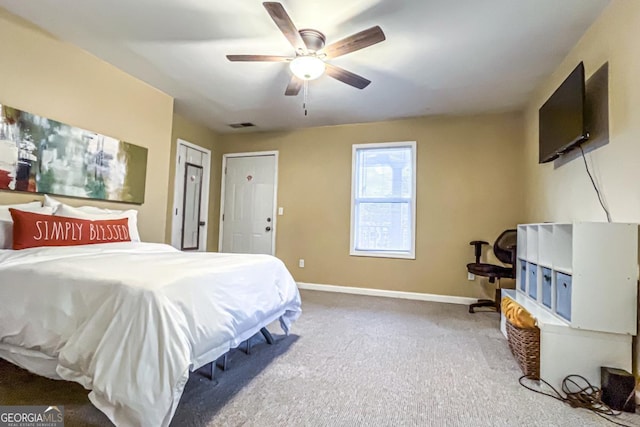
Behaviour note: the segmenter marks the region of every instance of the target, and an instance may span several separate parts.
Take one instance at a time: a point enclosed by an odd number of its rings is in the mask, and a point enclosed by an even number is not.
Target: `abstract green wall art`
[[[110,137],[62,123],[4,105],[0,105],[0,190],[18,191],[59,195],[142,204],[144,202],[147,156],[148,149]]]

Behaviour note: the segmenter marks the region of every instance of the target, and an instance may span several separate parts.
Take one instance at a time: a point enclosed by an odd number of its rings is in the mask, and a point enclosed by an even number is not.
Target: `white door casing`
[[[176,155],[174,189],[174,198],[172,214],[172,224],[171,245],[181,250],[206,251],[209,197],[209,187],[211,156],[211,151],[178,138]],[[183,224],[183,218],[187,219],[186,224]],[[185,190],[188,195],[185,199]]]
[[[278,151],[273,151],[263,152],[227,154],[223,156],[223,164],[219,248],[219,252],[256,253],[275,254],[276,211],[277,189],[277,169]]]

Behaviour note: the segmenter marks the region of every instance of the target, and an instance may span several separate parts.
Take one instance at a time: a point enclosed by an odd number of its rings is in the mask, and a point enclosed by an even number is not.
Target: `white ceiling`
[[[608,0],[281,0],[298,29],[314,28],[327,35],[327,44],[378,24],[386,34],[386,41],[330,61],[372,81],[365,90],[358,90],[325,75],[309,84],[309,115],[305,117],[302,108],[302,92],[296,97],[284,97],[284,91],[290,77],[287,63],[230,63],[225,54],[260,54],[293,55],[293,50],[258,0],[0,0],[0,6],[30,21],[60,38],[84,49],[174,97],[177,111],[220,132],[236,132],[227,125],[238,122],[254,122],[259,130],[282,129],[373,121],[438,114],[460,114],[514,110],[522,107],[535,87],[556,68],[570,49],[606,6]]]

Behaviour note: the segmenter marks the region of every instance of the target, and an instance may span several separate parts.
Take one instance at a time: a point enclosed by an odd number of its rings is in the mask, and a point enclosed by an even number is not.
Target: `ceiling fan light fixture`
[[[290,62],[290,70],[295,76],[302,80],[313,80],[319,78],[325,71],[325,62],[314,56],[298,56]]]

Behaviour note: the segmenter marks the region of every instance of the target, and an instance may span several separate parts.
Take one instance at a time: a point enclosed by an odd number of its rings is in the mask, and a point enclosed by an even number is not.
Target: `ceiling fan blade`
[[[291,60],[291,58],[283,56],[259,55],[226,55],[228,60],[234,62],[285,62]]]
[[[287,96],[297,96],[300,91],[303,85],[303,80],[300,79],[294,75],[292,75],[291,79],[286,89],[285,94]]]
[[[351,72],[344,69],[327,63],[326,66],[326,72],[329,76],[334,78],[342,82],[357,88],[359,89],[363,89],[369,85],[371,81]]]
[[[334,58],[362,49],[385,40],[386,38],[382,30],[379,26],[374,26],[333,43],[320,50],[318,53],[320,56],[324,54],[328,58]]]
[[[307,48],[300,34],[282,5],[277,2],[264,2],[263,5],[280,30],[298,53],[307,54]]]

